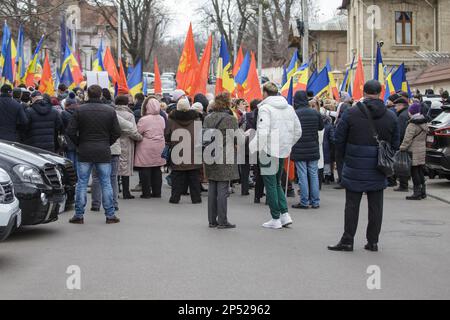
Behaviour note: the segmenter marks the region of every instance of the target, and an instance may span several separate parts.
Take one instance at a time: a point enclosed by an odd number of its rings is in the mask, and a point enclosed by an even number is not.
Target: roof
[[[427,84],[448,81],[450,81],[450,63],[445,63],[447,64],[443,64],[432,66],[427,67],[421,70],[413,71],[407,73],[407,79],[412,87],[414,86]]]
[[[347,31],[347,27],[348,17],[345,15],[336,15],[336,16],[329,20],[323,22],[315,23],[311,23],[310,27],[310,31]]]

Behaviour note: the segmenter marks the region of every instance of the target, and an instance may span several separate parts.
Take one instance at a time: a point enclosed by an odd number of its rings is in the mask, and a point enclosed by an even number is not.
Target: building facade
[[[428,63],[421,53],[450,52],[450,0],[343,0],[341,9],[346,10],[348,17],[347,50],[347,65],[351,61],[353,56],[361,55],[365,68],[366,78],[372,75],[377,43],[381,43],[384,63],[387,67],[397,66],[404,62],[408,71],[423,68]]]

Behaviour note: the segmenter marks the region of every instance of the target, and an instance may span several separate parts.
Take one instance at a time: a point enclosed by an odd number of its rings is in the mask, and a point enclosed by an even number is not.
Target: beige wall
[[[438,11],[438,23],[439,37],[438,41],[439,45],[439,51],[450,53],[450,0],[440,0],[439,3],[437,13]]]
[[[317,60],[318,68],[320,69],[324,67],[328,57],[329,59],[333,70],[338,70],[342,71],[346,70],[347,54],[346,55],[347,47],[347,31],[311,31],[312,40],[310,42],[310,53],[316,52],[318,49]]]
[[[387,66],[398,65],[404,61],[408,68],[414,69],[424,65],[423,60],[417,57],[416,51],[433,51],[435,46],[434,39],[434,9],[422,0],[410,0],[406,1],[398,0],[364,0],[365,4],[368,6],[375,4],[381,8],[381,28],[375,31],[375,42],[381,40],[385,41],[382,49],[384,62]],[[354,52],[361,54],[365,66],[366,78],[372,76],[372,32],[367,24],[371,14],[367,12],[367,8],[363,6],[360,1],[351,1],[348,12],[348,51],[347,62],[349,63]],[[413,24],[412,45],[397,45],[395,42],[395,11],[409,11],[413,12]],[[450,0],[429,0],[431,4],[435,5],[439,3],[439,8],[440,16],[438,20],[440,24],[440,32],[445,38],[440,41],[446,44],[442,46],[442,51],[449,51],[450,41],[444,39],[450,39]]]

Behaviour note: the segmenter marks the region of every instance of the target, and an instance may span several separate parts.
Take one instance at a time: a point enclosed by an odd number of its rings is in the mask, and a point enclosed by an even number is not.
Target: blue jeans
[[[68,158],[71,162],[72,161],[75,171],[77,172],[78,166],[78,156],[76,151],[67,151],[66,154],[67,160]]]
[[[82,218],[84,214],[87,201],[87,188],[92,169],[95,167],[99,178],[102,190],[102,198],[103,206],[105,210],[105,214],[107,218],[114,216],[115,212],[113,197],[113,192],[110,179],[111,173],[111,163],[100,163],[78,162],[78,182],[76,188],[75,211],[75,216],[78,218]]]
[[[111,160],[111,175],[110,173],[111,180],[111,184],[113,192],[113,204],[115,208],[118,208],[118,173],[120,158],[120,156],[112,155]],[[102,189],[101,189],[99,177],[96,170],[93,170],[92,175],[92,182],[91,189],[92,201],[91,208],[100,208],[102,204]]]
[[[301,195],[300,198],[300,204],[304,206],[312,205],[314,207],[319,206],[320,204],[319,178],[318,173],[318,161],[300,161],[296,162],[296,166],[299,179],[298,183],[299,183]]]

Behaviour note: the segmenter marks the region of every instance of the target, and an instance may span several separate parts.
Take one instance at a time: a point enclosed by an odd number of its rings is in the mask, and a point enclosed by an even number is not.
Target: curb
[[[437,196],[427,193],[427,196],[434,199],[445,203],[450,205],[450,200],[445,199],[441,197]]]

